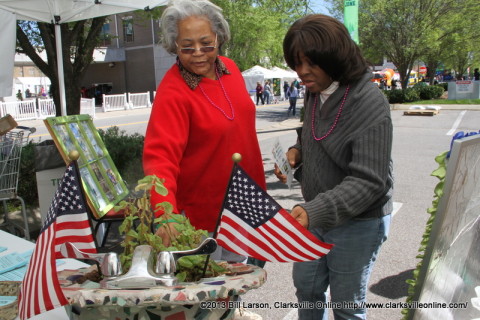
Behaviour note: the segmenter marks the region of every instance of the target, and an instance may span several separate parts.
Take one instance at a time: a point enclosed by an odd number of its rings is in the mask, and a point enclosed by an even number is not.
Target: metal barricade
[[[25,239],[30,240],[30,234],[24,201],[17,193],[18,180],[20,171],[20,164],[22,148],[28,141],[30,134],[37,130],[34,128],[29,128],[21,126],[17,126],[17,127],[6,133],[0,137],[0,200],[3,201],[4,213],[4,217],[3,222],[0,227],[7,227],[12,234],[16,234],[16,229],[19,229],[23,231]],[[8,217],[9,211],[7,204],[7,200],[19,200],[21,204],[21,212],[23,216],[24,224],[23,228]]]

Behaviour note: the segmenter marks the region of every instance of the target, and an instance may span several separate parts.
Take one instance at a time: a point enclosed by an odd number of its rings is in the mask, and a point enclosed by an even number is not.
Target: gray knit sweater
[[[309,228],[320,228],[327,231],[351,219],[366,219],[383,216],[392,213],[393,171],[391,158],[392,140],[392,124],[389,104],[382,92],[370,81],[371,76],[368,72],[360,81],[351,84],[342,112],[331,134],[322,141],[316,141],[312,134],[312,113],[315,95],[306,93],[305,102],[305,114],[302,131],[297,144],[293,147],[301,150],[302,156],[301,168],[295,175],[300,182],[305,203],[299,204],[307,211],[309,219]],[[317,138],[324,136],[332,127],[343,99],[347,86],[340,86],[325,102],[322,106],[319,98],[313,125],[313,129]]]

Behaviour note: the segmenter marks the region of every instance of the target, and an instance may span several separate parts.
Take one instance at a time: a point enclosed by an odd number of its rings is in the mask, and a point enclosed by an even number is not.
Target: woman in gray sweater
[[[392,124],[388,102],[381,91],[370,81],[371,73],[359,49],[342,23],[332,17],[317,14],[306,16],[294,23],[286,34],[283,44],[285,60],[297,73],[308,90],[304,101],[305,111],[303,126],[297,142],[287,153],[287,158],[292,168],[297,168],[295,176],[300,182],[305,202],[297,205],[291,211],[292,216],[321,240],[334,245],[329,254],[316,261],[295,263],[292,272],[298,300],[311,308],[299,309],[299,319],[322,319],[326,307],[333,309],[336,319],[366,319],[365,303],[368,280],[381,245],[386,240],[389,229],[393,186],[391,152],[392,144]],[[284,182],[287,178],[275,167],[275,174]],[[330,285],[330,301],[327,305],[326,291]]]

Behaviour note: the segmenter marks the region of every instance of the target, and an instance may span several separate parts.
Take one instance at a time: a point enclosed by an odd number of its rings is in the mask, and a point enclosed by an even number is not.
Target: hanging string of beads
[[[199,84],[199,87],[202,93],[212,106],[219,110],[228,120],[234,120],[235,116],[233,105],[226,91],[217,69],[215,70],[217,78],[219,82],[225,97],[230,107],[231,112],[231,116],[227,115],[227,113],[220,107],[214,103],[204,90],[201,84]]]
[[[314,105],[312,109],[312,120],[311,125],[312,131],[312,135],[315,140],[318,141],[324,140],[326,138],[332,133],[336,126],[339,120],[343,110],[345,102],[349,92],[350,87],[348,85],[345,92],[342,101],[334,121],[332,125],[325,135],[321,136],[322,137],[317,137],[315,133],[315,125],[314,127],[315,120],[315,116],[318,99],[319,94],[315,95]]]

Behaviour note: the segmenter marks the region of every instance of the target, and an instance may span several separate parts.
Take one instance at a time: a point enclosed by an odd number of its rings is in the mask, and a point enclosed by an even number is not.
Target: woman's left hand
[[[303,208],[300,206],[295,206],[290,213],[293,218],[303,226],[303,227],[308,228],[309,222],[308,214],[307,213],[304,208]]]
[[[164,246],[167,247],[171,246],[171,239],[175,239],[180,233],[179,232],[175,227],[176,224],[177,226],[177,222],[169,222],[161,225],[160,225],[155,234],[161,238]]]

